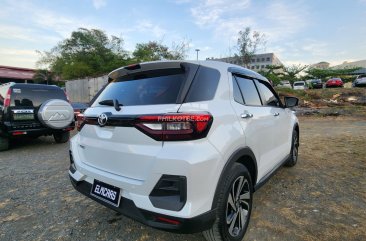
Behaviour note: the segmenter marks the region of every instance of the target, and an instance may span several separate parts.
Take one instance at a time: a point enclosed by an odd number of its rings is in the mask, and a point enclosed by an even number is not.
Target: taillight
[[[158,141],[170,141],[189,140],[200,139],[206,137],[212,123],[213,119],[212,115],[208,113],[197,114],[183,113],[176,114],[152,115],[140,116],[137,120],[135,126],[141,131],[152,138]]]
[[[76,126],[78,131],[80,131],[84,125],[85,123],[85,116],[81,113],[77,115]]]
[[[4,107],[9,107],[11,102],[11,93],[12,89],[10,88],[9,88],[6,94],[4,101]]]

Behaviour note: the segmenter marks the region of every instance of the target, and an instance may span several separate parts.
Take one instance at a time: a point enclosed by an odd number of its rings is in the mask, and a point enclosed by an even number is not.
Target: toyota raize
[[[156,228],[174,232],[189,233],[202,231],[207,240],[242,240],[247,228],[252,209],[253,193],[282,165],[293,166],[297,163],[299,140],[299,130],[298,121],[290,107],[297,106],[298,98],[286,97],[283,104],[267,79],[254,72],[238,66],[214,61],[162,61],[137,64],[119,68],[109,74],[109,82],[92,101],[91,106],[83,114],[78,116],[78,134],[71,139],[69,176],[76,190],[96,201],[129,217]]]

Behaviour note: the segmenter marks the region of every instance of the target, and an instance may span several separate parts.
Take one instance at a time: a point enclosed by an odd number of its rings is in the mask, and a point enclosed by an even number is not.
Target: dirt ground
[[[335,240],[366,240],[366,119],[343,117],[311,118],[300,118],[300,157],[299,162],[294,168],[283,168],[261,189],[254,196],[255,207],[250,225],[245,240]]]
[[[292,241],[307,240],[366,240],[366,119],[345,117],[300,117],[300,155],[298,164],[292,168],[281,168],[270,181],[254,194],[254,208],[249,228],[244,240],[271,240]],[[73,189],[68,178],[68,144],[55,145],[52,138],[46,137],[31,141],[17,142],[12,150],[0,153],[0,240],[159,240],[187,240],[204,241],[202,234],[184,235],[172,234],[147,227],[120,215],[88,199]]]

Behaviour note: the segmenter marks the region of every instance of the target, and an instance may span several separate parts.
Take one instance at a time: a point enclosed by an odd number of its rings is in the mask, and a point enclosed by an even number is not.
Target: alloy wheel
[[[248,220],[248,215],[250,208],[250,201],[251,197],[250,188],[248,181],[244,176],[239,176],[233,183],[230,191],[228,197],[226,212],[226,221],[229,234],[234,237],[238,236],[242,230],[244,230]]]

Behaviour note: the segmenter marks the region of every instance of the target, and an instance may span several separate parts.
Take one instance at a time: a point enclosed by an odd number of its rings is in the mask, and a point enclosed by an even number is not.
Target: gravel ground
[[[300,157],[298,165],[293,168],[281,168],[273,178],[254,195],[254,208],[249,228],[245,240],[282,240],[286,241],[309,240],[366,240],[366,119],[334,118],[308,118],[301,118]],[[78,193],[72,187],[68,178],[68,144],[54,144],[52,137],[44,137],[34,140],[17,141],[12,150],[0,153],[0,240],[187,240],[204,241],[202,234],[186,235],[172,234],[147,227],[120,215],[115,212],[100,205]]]

